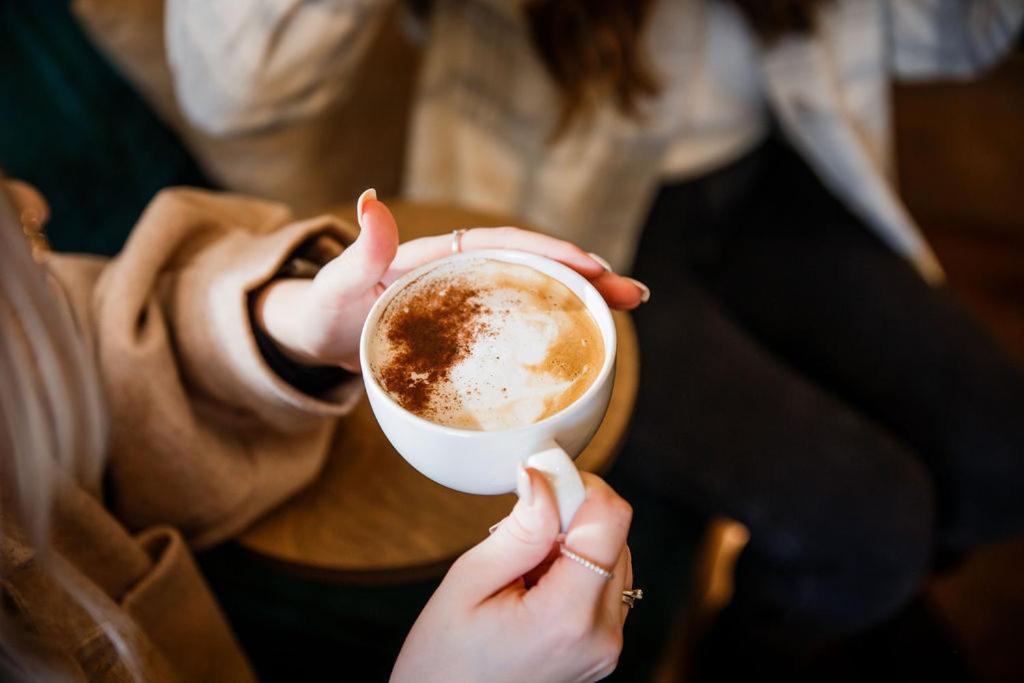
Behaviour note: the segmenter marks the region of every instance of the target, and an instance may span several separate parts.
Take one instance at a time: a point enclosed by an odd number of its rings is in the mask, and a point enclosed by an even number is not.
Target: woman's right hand
[[[409,241],[399,246],[397,224],[387,205],[376,199],[376,192],[368,189],[357,201],[357,218],[361,228],[358,239],[337,257],[322,268],[314,279],[280,279],[263,288],[256,303],[256,322],[285,354],[298,363],[313,365],[338,365],[357,372],[360,331],[371,306],[386,287],[411,269],[451,254],[452,233]],[[611,308],[626,310],[639,306],[649,293],[642,284],[608,270],[601,262],[571,243],[537,233],[512,227],[468,229],[462,240],[463,251],[486,249],[512,249],[541,255],[560,262],[586,277],[602,295]]]
[[[392,681],[570,682],[599,680],[614,671],[622,645],[622,630],[629,608],[622,602],[622,591],[632,587],[632,570],[626,540],[632,514],[630,506],[594,474],[582,473],[587,495],[564,539],[567,547],[615,573],[609,580],[558,553],[559,520],[554,494],[542,474],[530,468],[520,472],[518,503],[492,534],[457,560],[418,618],[406,640],[392,674]]]

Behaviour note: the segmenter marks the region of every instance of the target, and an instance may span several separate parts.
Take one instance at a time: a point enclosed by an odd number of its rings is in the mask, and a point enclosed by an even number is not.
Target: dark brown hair
[[[641,99],[658,94],[658,79],[642,50],[642,32],[654,0],[530,0],[525,9],[533,44],[546,68],[561,92],[562,100],[560,117],[554,133],[555,138],[576,118],[587,113],[598,99],[610,98],[621,112],[628,116],[636,116]],[[807,32],[813,28],[815,8],[826,0],[727,0],[739,8],[762,40],[771,41],[789,32]]]

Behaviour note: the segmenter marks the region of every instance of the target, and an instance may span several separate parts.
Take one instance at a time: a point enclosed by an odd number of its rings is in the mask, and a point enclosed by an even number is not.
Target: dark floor
[[[1019,54],[998,70],[976,83],[902,87],[896,92],[897,132],[902,192],[946,268],[952,292],[995,334],[1006,350],[1024,363],[1024,54]],[[1024,538],[979,551],[949,575],[933,582],[928,599],[956,634],[974,681],[1024,681],[1024,548]]]

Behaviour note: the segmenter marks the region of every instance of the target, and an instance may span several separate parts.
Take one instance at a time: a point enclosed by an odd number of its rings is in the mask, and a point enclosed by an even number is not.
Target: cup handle
[[[525,460],[525,466],[536,469],[543,474],[553,489],[557,503],[562,532],[566,532],[576,512],[586,497],[585,489],[578,470],[570,457],[553,439],[542,445],[542,449]]]

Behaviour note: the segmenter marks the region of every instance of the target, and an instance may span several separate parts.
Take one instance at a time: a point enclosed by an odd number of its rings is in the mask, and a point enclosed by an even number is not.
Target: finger
[[[588,495],[574,517],[564,542],[567,548],[602,567],[613,569],[623,550],[632,516],[631,507],[602,480],[593,474],[581,472]],[[599,603],[609,584],[621,585],[622,577],[614,575],[611,581],[563,555],[556,560],[534,589],[528,593],[524,599],[542,601],[557,613],[592,609]]]
[[[529,588],[537,584],[540,579],[560,555],[559,549],[557,543],[552,545],[552,547],[548,555],[535,567],[524,575],[523,588]]]
[[[512,227],[494,228],[473,228],[464,233],[461,243],[463,252],[491,248],[514,249],[538,254],[563,263],[588,279],[613,309],[628,310],[638,307],[650,293],[634,281],[606,269],[605,264],[571,243],[541,234]],[[411,270],[425,263],[451,255],[452,237],[449,233],[436,236],[416,239],[400,245],[395,260],[383,279],[385,284],[389,284]]]
[[[621,577],[621,581],[609,581],[604,599],[606,611],[610,624],[616,624],[620,629],[624,624],[630,610],[630,606],[623,601],[623,591],[633,589],[633,573],[630,548],[626,545],[623,549],[615,568],[615,577]]]
[[[603,265],[578,247],[569,242],[534,232],[512,227],[473,228],[466,231],[461,237],[461,250],[465,252],[483,249],[512,249],[541,255],[564,264],[588,278],[599,277],[605,270]],[[392,268],[387,277],[392,280],[425,263],[450,255],[453,241],[452,234],[439,235],[412,240],[401,245]]]
[[[513,227],[487,228],[470,229],[463,235],[461,243],[463,251],[471,251],[485,249],[510,249],[524,251],[541,255],[564,264],[588,278],[596,277],[606,270],[603,265],[580,248],[570,242],[535,232]]]
[[[474,603],[479,603],[525,575],[543,561],[552,549],[560,529],[557,507],[552,490],[543,475],[530,467],[520,473],[520,498],[510,514],[490,536],[468,551],[452,567],[444,583],[457,587],[457,593]]]
[[[591,281],[591,282],[611,308],[618,310],[631,310],[642,304],[650,296],[645,287],[642,288],[635,280],[607,271]]]
[[[388,269],[398,249],[398,230],[393,216],[385,204],[376,199],[375,191],[371,189],[363,193],[357,202],[360,233],[355,242],[344,250],[342,254],[323,267],[313,281],[317,291],[332,301],[342,303],[352,296],[361,294],[377,286]]]

